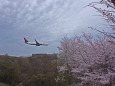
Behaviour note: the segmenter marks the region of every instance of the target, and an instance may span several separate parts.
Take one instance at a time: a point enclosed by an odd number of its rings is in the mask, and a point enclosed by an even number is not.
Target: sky
[[[99,14],[97,11],[90,7],[86,7],[92,0],[4,0],[0,0],[0,55],[4,55],[7,54],[13,56],[30,56],[33,54],[44,53],[51,54],[55,53],[59,53],[59,51],[57,47],[60,46],[60,42],[61,40],[64,36],[73,37],[76,35],[78,35],[78,36],[83,32],[89,33],[93,33],[94,32],[87,27],[91,26],[97,28],[101,28],[105,23],[103,19],[96,15],[100,15]],[[24,37],[27,38],[28,41],[33,41],[36,39],[38,42],[43,43],[48,43],[48,45],[47,47],[43,46],[38,47],[25,44],[23,39]],[[99,1],[97,0],[93,0],[94,1]]]

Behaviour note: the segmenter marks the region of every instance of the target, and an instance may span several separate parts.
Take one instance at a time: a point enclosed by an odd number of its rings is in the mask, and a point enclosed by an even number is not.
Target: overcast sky
[[[94,10],[95,9],[88,7],[84,7],[87,5],[91,2],[92,2],[92,0],[0,0],[0,55],[8,54],[14,56],[31,56],[31,54],[42,53],[57,53],[60,51],[56,48],[60,45],[61,38],[62,38],[65,36],[73,37],[76,35],[80,35],[82,31],[83,32],[91,33],[93,32],[87,28],[90,26],[97,28],[98,28],[104,24],[104,20],[97,16],[99,13]],[[24,37],[28,39],[28,41],[34,41],[35,39],[39,41],[38,42],[43,43],[47,43],[50,45],[46,47],[42,46],[38,47],[29,45],[26,45],[24,42]],[[93,0],[93,1],[97,1],[98,0]]]

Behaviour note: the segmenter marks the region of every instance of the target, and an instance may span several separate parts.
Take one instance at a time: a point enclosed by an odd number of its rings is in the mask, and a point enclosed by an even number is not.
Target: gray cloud
[[[76,0],[0,0],[0,52],[1,50],[0,54],[4,54],[7,53],[11,55],[15,55],[19,56],[24,55],[30,55],[33,53],[57,53],[58,51],[57,47],[62,37],[66,35],[72,36],[76,34],[78,34],[89,26],[94,25],[95,27],[98,23],[91,23],[96,19],[97,22],[99,18],[92,15],[96,13],[93,9],[86,7],[88,8],[82,8],[87,5],[91,0],[89,0],[89,2],[86,0],[80,0],[82,1]],[[26,38],[30,41],[34,41],[35,37],[39,42],[44,42],[49,44],[49,46],[47,47],[39,47],[29,46],[24,44],[23,37],[28,37]]]

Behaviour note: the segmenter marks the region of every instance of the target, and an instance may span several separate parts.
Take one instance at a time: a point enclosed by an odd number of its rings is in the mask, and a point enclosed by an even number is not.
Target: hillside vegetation
[[[0,82],[0,86],[8,86],[10,85],[6,84]]]
[[[58,60],[60,59],[55,56],[57,55],[49,55],[45,54],[47,55],[42,55],[27,57],[14,57],[6,55],[2,56],[0,56],[0,82],[6,83],[10,85],[15,85],[21,83],[26,86],[33,85],[37,86],[42,85],[51,85],[56,84],[57,86],[59,85],[63,85],[63,86],[67,84],[68,84],[68,80],[70,77],[68,79],[68,73],[70,76],[69,72],[63,73],[65,72],[59,72],[59,67],[60,63],[62,65],[61,61]],[[0,86],[2,86],[1,84]],[[69,82],[70,84],[70,81]]]

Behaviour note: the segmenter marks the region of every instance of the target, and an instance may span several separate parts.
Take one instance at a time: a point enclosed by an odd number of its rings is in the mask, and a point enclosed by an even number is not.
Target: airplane
[[[26,44],[39,46],[43,45],[44,46],[48,46],[48,44],[46,44],[42,43],[42,44],[36,41],[36,40],[35,38],[35,42],[29,42],[25,37],[24,39]]]

